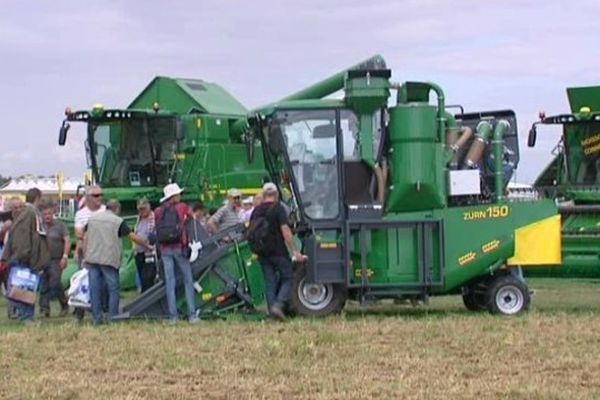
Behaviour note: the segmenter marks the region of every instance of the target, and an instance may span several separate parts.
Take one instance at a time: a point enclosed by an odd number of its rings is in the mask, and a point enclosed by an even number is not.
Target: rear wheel
[[[488,311],[493,314],[508,315],[515,315],[527,310],[529,307],[531,298],[527,285],[521,280],[511,275],[502,275],[494,279],[490,284],[486,294]]]
[[[327,283],[327,284],[308,283],[306,280],[306,274],[305,265],[297,266],[295,273],[291,296],[291,304],[293,309],[298,315],[318,317],[338,313],[343,309],[347,298],[347,291],[344,285]]]

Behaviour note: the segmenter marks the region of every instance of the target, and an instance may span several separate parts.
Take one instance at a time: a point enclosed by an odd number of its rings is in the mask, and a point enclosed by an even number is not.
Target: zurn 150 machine
[[[383,58],[376,56],[359,65],[250,114],[246,136],[250,156],[256,140],[261,142],[265,167],[282,194],[291,193],[289,200],[308,262],[297,268],[292,300],[295,310],[302,315],[326,315],[341,310],[347,300],[398,299],[406,298],[427,301],[431,295],[462,294],[466,308],[504,314],[516,314],[528,308],[531,299],[528,288],[515,267],[561,264],[560,217],[552,200],[508,200],[505,195],[506,186],[519,160],[515,114],[509,110],[452,115],[447,111],[443,90],[433,83],[419,82],[392,83]],[[324,99],[338,90],[344,90],[344,99]],[[389,100],[392,92],[396,94],[395,102]]]
[[[531,275],[555,276],[579,278],[586,277],[600,277],[600,86],[569,88],[567,91],[572,113],[550,116],[540,113],[540,121],[533,124],[529,134],[528,145],[532,147],[536,144],[537,130],[538,125],[562,125],[562,135],[555,149],[555,157],[540,175],[534,184],[535,188],[549,197],[556,199],[562,219],[563,268],[538,269],[527,272]]]

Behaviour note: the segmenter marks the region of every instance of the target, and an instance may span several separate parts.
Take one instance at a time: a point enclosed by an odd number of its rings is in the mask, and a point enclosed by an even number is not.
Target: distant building
[[[61,191],[57,182],[57,177],[43,177],[25,176],[12,179],[0,188],[0,210],[4,210],[4,202],[12,197],[17,196],[24,199],[27,191],[32,188],[36,187],[42,191],[44,197],[53,199],[57,203],[59,214],[63,216],[73,215],[75,211],[76,199],[78,189],[82,192],[81,184],[79,180],[71,178],[64,178]]]

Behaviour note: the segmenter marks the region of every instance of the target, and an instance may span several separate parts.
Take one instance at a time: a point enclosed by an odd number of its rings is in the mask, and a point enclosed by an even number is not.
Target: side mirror
[[[175,132],[175,136],[177,141],[180,142],[184,140],[185,138],[185,130],[183,121],[179,120],[176,121]]]
[[[528,147],[534,147],[536,142],[537,135],[537,131],[536,124],[533,124],[529,132],[528,141],[527,143]]]
[[[64,146],[66,142],[67,137],[67,133],[70,128],[70,124],[66,121],[68,120],[63,120],[62,124],[59,131],[59,137],[58,141],[60,146]]]

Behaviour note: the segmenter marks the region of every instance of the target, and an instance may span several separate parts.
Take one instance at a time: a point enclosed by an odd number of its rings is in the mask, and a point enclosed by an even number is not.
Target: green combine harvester
[[[243,135],[248,110],[219,85],[200,80],[157,77],[140,93],[126,109],[106,109],[101,105],[96,105],[92,110],[72,111],[67,107],[59,136],[59,145],[65,145],[71,121],[85,123],[87,127],[85,146],[88,166],[92,173],[93,182],[102,186],[106,198],[116,198],[122,203],[124,216],[133,223],[135,219],[137,198],[146,197],[155,206],[162,196],[162,187],[171,182],[177,182],[186,189],[183,196],[184,201],[203,201],[208,209],[220,206],[228,188],[239,187],[245,195],[257,193],[266,174],[261,158],[248,165]],[[134,289],[136,269],[131,251],[128,247],[124,253],[124,262],[120,272],[122,289]],[[63,275],[63,283],[68,286],[68,278],[77,270],[74,262]]]
[[[431,295],[462,294],[466,308],[510,315],[528,309],[531,295],[517,268],[561,264],[560,218],[553,200],[511,200],[506,197],[506,186],[519,162],[516,116],[511,110],[450,114],[441,87],[427,82],[392,83],[383,57],[375,56],[273,104],[245,113],[211,109],[177,108],[174,93],[186,94],[188,90],[176,90],[170,94],[159,85],[150,85],[128,110],[97,110],[67,114],[67,121],[85,121],[88,125],[87,147],[94,178],[108,194],[131,204],[142,194],[156,200],[164,183],[172,180],[189,189],[187,200],[218,197],[226,187],[235,186],[251,190],[261,185],[264,176],[277,184],[283,201],[287,202],[307,263],[297,266],[291,304],[298,315],[321,316],[341,311],[348,299],[364,302],[381,299],[427,300]],[[193,266],[202,313],[217,313],[240,308],[253,309],[263,301],[263,283],[260,267],[244,241],[223,244],[214,236]],[[163,284],[159,283],[123,308],[123,317],[162,317],[166,309]],[[162,118],[171,118],[162,148],[173,148],[171,156],[164,157],[156,149],[156,132]],[[144,164],[136,153],[140,142],[149,143]],[[169,87],[185,85],[186,80],[156,79]],[[228,154],[227,162],[208,154],[214,150]],[[125,129],[135,117],[141,120],[136,131]],[[108,125],[103,136],[98,134],[99,128]],[[343,90],[343,98],[330,98]],[[204,81],[192,81],[205,87]],[[393,106],[390,96],[396,94]]]
[[[544,268],[528,271],[530,276],[549,276],[579,278],[600,278],[600,86],[568,88],[567,92],[572,114],[564,114],[553,116],[546,116],[540,112],[540,121],[534,123],[529,133],[528,146],[535,147],[538,125],[562,125],[562,136],[553,153],[555,157],[535,181],[534,186],[537,191],[557,202],[562,219],[562,238],[563,268]]]

